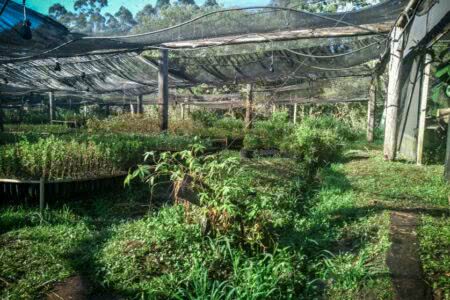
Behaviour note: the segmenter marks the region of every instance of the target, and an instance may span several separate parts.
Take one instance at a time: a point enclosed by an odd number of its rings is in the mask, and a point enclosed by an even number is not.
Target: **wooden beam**
[[[260,43],[272,41],[284,41],[304,39],[317,38],[347,37],[352,36],[359,36],[377,33],[382,34],[390,32],[395,22],[383,22],[385,23],[367,24],[357,27],[348,26],[342,27],[335,27],[311,29],[307,29],[284,31],[268,33],[242,35],[198,40],[172,42],[161,44],[165,47],[170,48],[194,48],[227,45],[231,45],[253,43]]]
[[[54,100],[54,92],[52,91],[48,93],[49,99],[49,121],[52,122],[54,118],[54,106],[53,108]]]
[[[384,139],[384,159],[391,161],[395,159],[397,150],[398,113],[400,98],[401,63],[403,55],[403,44],[401,35],[402,29],[398,27],[393,29],[391,38],[389,72],[389,77],[387,101],[386,114],[385,134]]]
[[[421,90],[420,107],[420,111],[418,129],[417,152],[417,164],[420,165],[423,163],[423,159],[424,139],[426,124],[426,114],[428,97],[430,77],[431,65],[432,58],[430,54],[426,54],[424,58],[424,65],[422,83]]]
[[[376,88],[375,81],[376,81],[375,77],[373,77],[370,84],[369,93],[368,109],[367,116],[367,141],[371,144],[374,140],[375,117],[376,99]]]
[[[246,104],[245,123],[245,127],[246,129],[250,129],[252,128],[253,110],[253,85],[251,84],[247,84]]]
[[[169,96],[168,71],[168,50],[163,48],[160,52],[160,57],[158,67],[158,103],[160,107],[159,114],[160,112],[160,128],[163,132],[168,130],[168,126]]]

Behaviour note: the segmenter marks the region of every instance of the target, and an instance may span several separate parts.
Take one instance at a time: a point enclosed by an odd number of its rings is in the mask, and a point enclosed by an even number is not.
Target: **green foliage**
[[[282,149],[294,155],[307,166],[311,176],[317,169],[337,160],[341,157],[343,148],[345,143],[354,140],[356,136],[353,130],[346,124],[332,117],[324,116],[319,117],[310,117],[303,120],[300,125],[296,127],[292,135],[285,140]]]
[[[31,141],[25,138],[14,144],[10,144],[0,147],[0,176],[7,178],[39,178],[43,176],[50,179],[63,178],[81,178],[117,174],[125,171],[143,161],[143,153],[149,150],[157,150],[161,151],[181,149],[193,141],[188,137],[182,137],[162,135],[148,136],[116,134],[112,135],[97,135],[82,134],[75,136],[52,136]]]
[[[424,216],[422,219],[422,225],[419,229],[420,246],[421,250],[421,260],[423,264],[424,271],[427,275],[429,282],[432,282],[432,288],[437,299],[450,299],[450,278],[449,274],[450,266],[450,222],[447,216],[443,215],[442,217],[438,217]]]
[[[260,149],[279,149],[282,143],[284,138],[292,132],[292,125],[288,121],[289,116],[287,112],[277,112],[272,115],[270,119],[265,121],[260,121],[254,122],[253,128],[245,135],[244,142],[244,147],[249,150]]]

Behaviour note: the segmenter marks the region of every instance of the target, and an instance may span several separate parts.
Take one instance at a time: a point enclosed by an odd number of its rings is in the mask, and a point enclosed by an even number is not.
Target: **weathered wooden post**
[[[297,114],[298,104],[296,103],[294,103],[293,116],[293,123],[296,124],[297,122]]]
[[[3,132],[4,130],[3,111],[3,106],[2,108],[3,100],[1,94],[0,96],[0,132]]]
[[[135,114],[135,110],[134,105],[130,100],[129,107],[130,105],[130,111],[131,115],[134,115]]]
[[[51,91],[48,93],[49,99],[49,119],[51,124],[54,118],[54,106],[53,108],[54,100],[54,93],[55,92]]]
[[[181,119],[184,120],[185,118],[185,103],[181,103],[180,105],[180,109]]]
[[[168,49],[162,49],[160,53],[160,58],[158,66],[159,71],[158,76],[158,103],[160,107],[160,127],[161,131],[168,131],[168,127],[169,95],[168,72]]]
[[[43,177],[41,177],[39,183],[39,204],[41,216],[45,206],[45,178]]]
[[[445,178],[449,183],[450,181],[450,120],[449,118],[447,129],[447,137],[446,150],[445,165],[444,174]]]
[[[139,95],[137,98],[137,114],[143,114],[143,95]]]
[[[421,165],[423,162],[423,158],[424,140],[426,124],[426,114],[428,97],[429,87],[430,78],[431,64],[432,59],[430,54],[426,54],[424,58],[424,65],[422,83],[421,90],[420,107],[420,111],[418,129],[417,152],[417,165]]]
[[[374,140],[375,117],[376,99],[376,92],[375,77],[372,77],[372,78],[369,89],[368,111],[367,116],[367,141],[371,144]]]
[[[251,84],[247,84],[246,104],[245,123],[245,128],[247,129],[251,129],[252,125],[253,111],[253,85]]]
[[[272,106],[272,114],[276,113],[277,108],[275,103],[273,103]]]
[[[400,101],[400,86],[403,50],[403,40],[401,36],[402,31],[402,27],[394,27],[391,38],[389,72],[389,78],[387,99],[386,116],[384,143],[384,159],[391,161],[395,159],[397,150],[397,140],[398,118],[398,112]]]

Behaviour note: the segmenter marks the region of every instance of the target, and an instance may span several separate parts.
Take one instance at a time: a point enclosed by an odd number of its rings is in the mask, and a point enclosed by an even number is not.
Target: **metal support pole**
[[[168,131],[168,127],[169,95],[168,72],[168,49],[162,49],[160,53],[160,58],[158,66],[159,71],[158,76],[158,103],[160,107],[160,127],[161,131]]]
[[[50,123],[53,121],[54,117],[54,106],[53,108],[54,100],[54,92],[52,91],[48,93],[49,97],[49,117]]]
[[[376,99],[376,92],[375,77],[373,77],[370,84],[369,93],[368,109],[367,116],[367,141],[371,144],[374,140],[375,117]]]
[[[430,78],[431,64],[432,59],[430,54],[426,54],[424,58],[424,62],[423,79],[421,89],[420,110],[418,131],[417,150],[417,165],[421,165],[423,162],[423,158],[424,140],[426,124],[426,114],[428,97],[429,87]]]
[[[400,83],[403,52],[403,41],[401,36],[402,28],[395,27],[392,33],[390,57],[389,70],[389,79],[387,100],[386,117],[384,144],[384,159],[391,161],[395,159],[397,150],[398,113],[400,101]]]
[[[253,85],[251,84],[247,84],[246,106],[245,121],[245,128],[247,129],[251,129],[252,125],[253,113]]]

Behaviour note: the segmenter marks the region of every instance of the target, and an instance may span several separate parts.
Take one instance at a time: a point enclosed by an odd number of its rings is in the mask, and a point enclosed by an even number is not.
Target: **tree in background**
[[[206,0],[204,4],[204,7],[211,7],[218,6],[218,4],[216,0]]]
[[[144,22],[146,18],[150,18],[154,16],[156,13],[156,9],[150,4],[146,4],[143,9],[136,14],[136,19],[137,23],[142,23]]]
[[[373,1],[369,0],[326,0],[322,1],[312,0],[272,0],[271,3],[272,6],[287,7],[302,10],[316,12],[328,12],[347,11],[361,8],[366,6],[375,4],[381,2],[381,0],[377,0]]]
[[[195,0],[178,0],[177,4],[182,5],[196,5]]]
[[[120,27],[122,31],[126,31],[130,29],[137,24],[135,20],[134,19],[133,15],[128,9],[123,6],[122,6],[118,9],[120,10],[113,15],[119,20]]]
[[[170,0],[157,0],[155,6],[156,9],[159,10],[164,8],[170,6]]]

